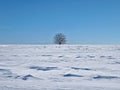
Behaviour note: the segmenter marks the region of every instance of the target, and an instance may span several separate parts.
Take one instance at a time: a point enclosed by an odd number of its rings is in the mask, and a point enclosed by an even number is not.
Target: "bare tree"
[[[66,38],[64,34],[60,33],[59,33],[55,35],[54,39],[55,41],[54,40],[55,44],[59,44],[59,45],[67,43],[66,42]]]

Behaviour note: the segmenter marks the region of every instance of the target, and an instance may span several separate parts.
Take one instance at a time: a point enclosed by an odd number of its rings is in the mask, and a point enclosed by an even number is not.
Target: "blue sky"
[[[53,43],[53,38],[55,34],[60,32],[61,33],[65,34],[67,39],[68,43],[73,44],[103,44],[120,44],[120,0],[0,0],[0,44],[30,44],[46,44]]]

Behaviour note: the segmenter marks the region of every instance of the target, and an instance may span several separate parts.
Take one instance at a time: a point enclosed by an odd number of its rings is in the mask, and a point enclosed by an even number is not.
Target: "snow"
[[[0,45],[0,90],[120,90],[120,45],[59,45],[8,45]]]

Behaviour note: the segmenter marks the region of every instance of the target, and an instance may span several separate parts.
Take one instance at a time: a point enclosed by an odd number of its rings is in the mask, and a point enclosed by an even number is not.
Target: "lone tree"
[[[59,45],[67,43],[66,42],[66,38],[64,34],[60,33],[59,33],[55,35],[54,39],[55,41],[54,40],[55,44],[59,44]]]

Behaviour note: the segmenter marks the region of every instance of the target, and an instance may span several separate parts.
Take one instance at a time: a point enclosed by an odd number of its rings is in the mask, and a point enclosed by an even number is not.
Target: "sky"
[[[69,44],[120,44],[120,0],[0,0],[0,44],[52,44],[54,40],[53,39],[56,33],[63,33],[66,37],[68,45]]]

